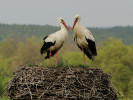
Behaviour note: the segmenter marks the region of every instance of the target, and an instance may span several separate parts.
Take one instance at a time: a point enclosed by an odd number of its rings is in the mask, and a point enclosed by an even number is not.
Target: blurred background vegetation
[[[96,56],[94,62],[90,61],[86,56],[86,59],[85,66],[92,67],[102,68],[104,72],[105,72],[112,76],[112,82],[114,85],[124,97],[124,100],[133,100],[133,27],[131,26],[118,26],[120,27],[98,28],[89,28],[92,32],[95,38],[97,46],[98,56]],[[12,72],[15,71],[18,66],[22,65],[26,65],[33,66],[33,65],[40,66],[49,66],[49,60],[44,60],[45,55],[40,55],[40,49],[43,43],[43,38],[49,34],[50,34],[60,29],[59,27],[47,25],[42,26],[38,25],[16,25],[0,24],[0,98],[4,97],[5,93],[4,91],[6,87],[6,82],[10,80],[12,76]],[[66,41],[64,45],[61,49],[58,54],[58,64],[61,66],[76,66],[83,65],[83,60],[82,53],[79,49],[74,42],[73,37],[73,33],[74,32],[70,31],[68,40]],[[52,60],[52,66],[55,66],[55,57],[53,57]]]

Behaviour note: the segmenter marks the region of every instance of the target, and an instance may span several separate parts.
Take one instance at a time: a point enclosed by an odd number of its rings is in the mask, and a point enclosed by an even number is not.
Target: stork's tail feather
[[[90,60],[94,61],[95,57],[96,56],[92,55],[85,50],[87,49],[84,49],[84,51],[87,56]]]
[[[92,53],[92,55],[97,56],[97,52],[96,48],[95,41],[94,41],[90,39],[87,39],[85,36],[86,41],[88,42],[88,46],[90,50]]]

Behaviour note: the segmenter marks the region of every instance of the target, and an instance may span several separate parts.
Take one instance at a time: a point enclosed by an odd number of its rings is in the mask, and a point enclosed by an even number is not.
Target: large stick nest
[[[18,67],[17,71],[14,72],[12,80],[8,83],[7,92],[10,99],[17,100],[117,100],[117,96],[113,88],[110,83],[110,76],[102,71],[101,69],[95,68],[84,68],[64,67],[66,68],[60,67],[54,68],[34,67]]]

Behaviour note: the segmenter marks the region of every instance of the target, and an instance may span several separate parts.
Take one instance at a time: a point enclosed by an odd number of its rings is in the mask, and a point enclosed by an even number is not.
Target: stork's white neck
[[[68,33],[66,27],[61,23],[59,23],[59,24],[61,28],[61,30],[59,30],[59,32],[60,36],[57,37],[60,37],[60,40],[64,40],[63,41],[67,39],[68,35]],[[61,34],[60,35],[60,33],[61,33]]]
[[[67,31],[66,27],[61,23],[59,23],[59,24],[61,28],[61,30]]]
[[[74,30],[77,30],[79,26],[79,21],[77,21],[76,26],[75,24]]]

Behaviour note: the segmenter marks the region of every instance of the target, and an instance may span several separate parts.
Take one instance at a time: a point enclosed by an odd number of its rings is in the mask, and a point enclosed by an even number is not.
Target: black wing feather
[[[42,39],[44,40],[49,36],[47,36]]]
[[[87,42],[88,42],[88,46],[90,50],[92,53],[92,55],[97,56],[97,52],[95,42],[91,40],[86,38]]]
[[[63,45],[63,43],[59,49],[58,47],[58,50],[52,50],[51,53],[51,57],[55,55],[56,52],[60,50],[60,49]],[[50,54],[49,56],[50,52],[49,50],[47,53],[47,56],[44,58],[46,59],[50,58]]]
[[[43,54],[43,52],[52,46],[54,46],[56,42],[56,40],[54,43],[50,42],[45,42],[44,40],[44,43],[40,51],[41,51],[41,54]]]

